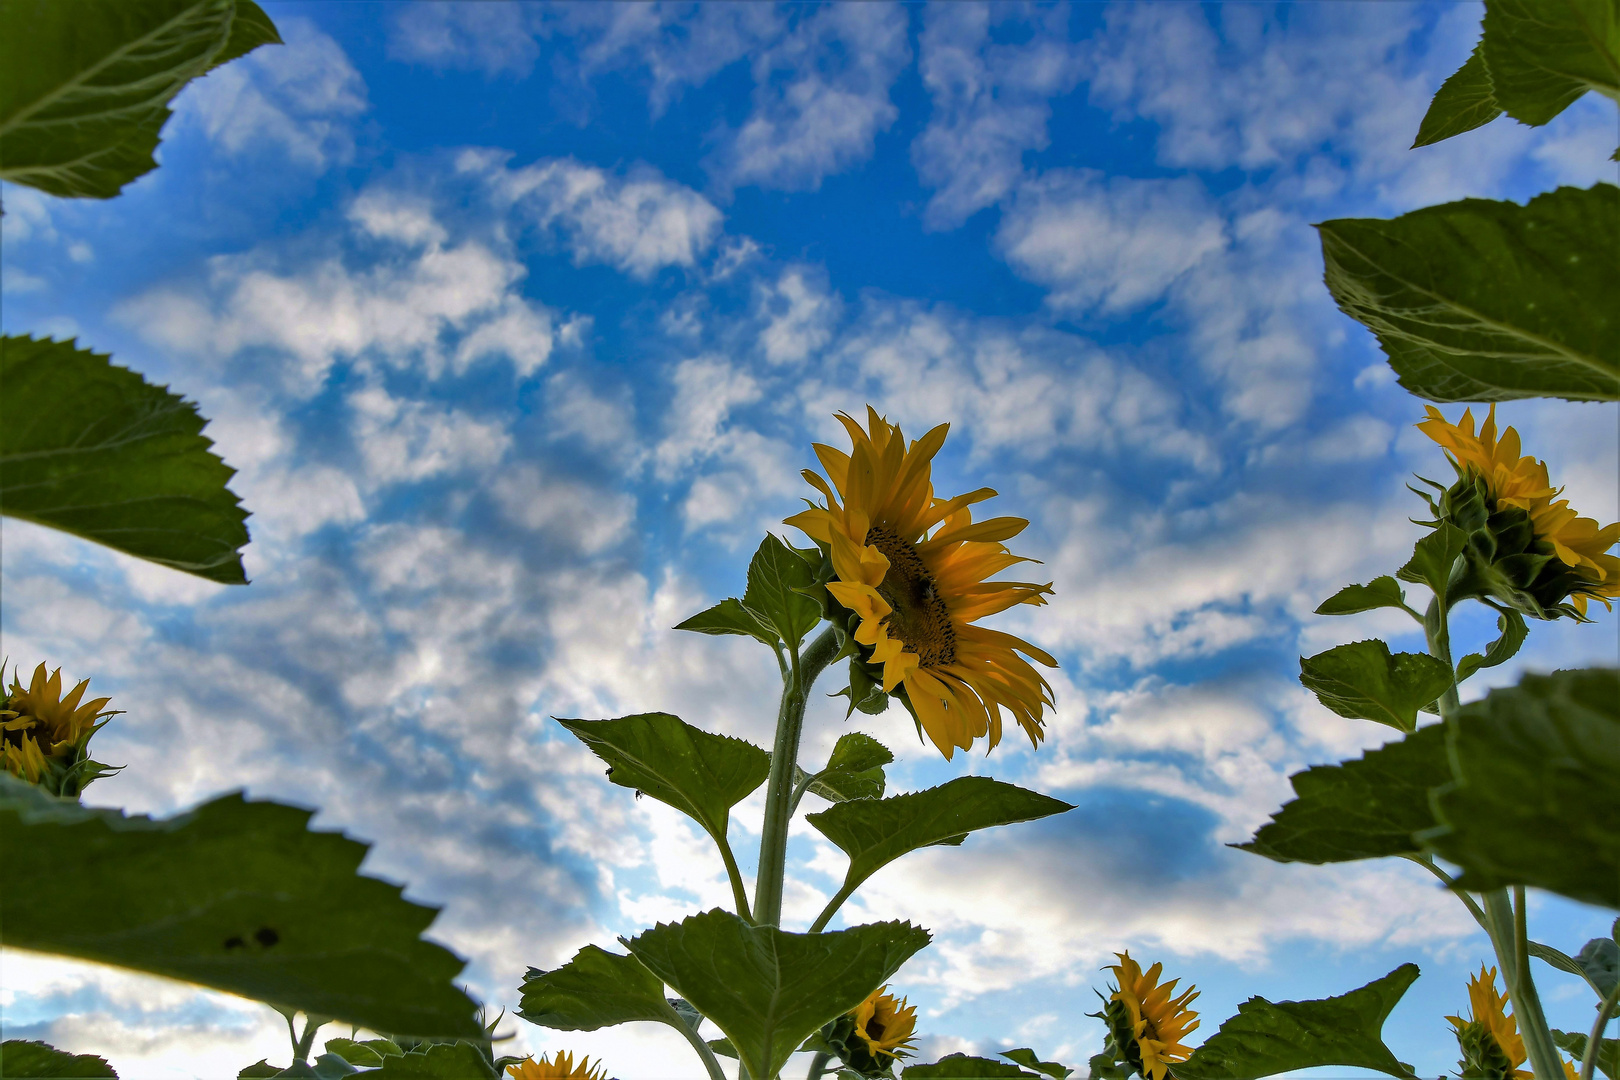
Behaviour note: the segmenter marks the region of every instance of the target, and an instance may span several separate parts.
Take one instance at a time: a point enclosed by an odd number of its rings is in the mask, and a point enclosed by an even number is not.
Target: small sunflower
[[[558,1051],[551,1055],[543,1055],[537,1060],[531,1056],[520,1062],[508,1065],[506,1069],[507,1075],[514,1080],[603,1080],[603,1068],[600,1063],[593,1067],[588,1056],[582,1057],[576,1066],[569,1051]]]
[[[103,710],[110,697],[82,701],[90,680],[82,680],[64,698],[60,668],[48,674],[43,662],[35,670],[26,690],[14,673],[12,683],[0,705],[0,763],[6,771],[35,784],[44,784],[59,794],[72,795],[107,767],[88,761],[74,780],[72,770],[82,762],[87,741],[114,712]]]
[[[1162,964],[1156,962],[1145,974],[1127,952],[1116,954],[1120,963],[1104,968],[1114,973],[1118,985],[1108,1000],[1103,1016],[1109,1022],[1112,1046],[1138,1074],[1151,1080],[1164,1080],[1170,1065],[1187,1060],[1192,1051],[1180,1041],[1198,1027],[1197,1013],[1187,1007],[1199,994],[1192,985],[1178,996],[1173,996],[1178,979],[1161,985]]]
[[[1620,596],[1620,558],[1607,553],[1620,538],[1620,521],[1601,528],[1596,520],[1580,516],[1550,483],[1546,463],[1521,453],[1520,436],[1512,426],[1498,434],[1493,404],[1477,435],[1471,409],[1452,425],[1436,407],[1426,406],[1428,418],[1416,426],[1446,450],[1459,479],[1434,506],[1438,517],[1460,527],[1469,538],[1468,558],[1478,590],[1537,618],[1551,619],[1565,613],[1584,621],[1589,598],[1611,607],[1610,600]]]
[[[888,993],[888,987],[884,986],[870,994],[851,1014],[854,1021],[854,1033],[864,1044],[868,1054],[875,1059],[882,1057],[893,1059],[908,1056],[908,1052],[914,1049],[916,1007],[909,1007],[905,998],[897,999]]]
[[[1508,998],[1496,990],[1496,969],[1482,965],[1479,974],[1471,978],[1468,987],[1471,1017],[1467,1020],[1457,1016],[1446,1017],[1453,1026],[1465,1059],[1460,1063],[1462,1075],[1490,1080],[1530,1080],[1534,1074],[1520,1067],[1527,1061],[1527,1053],[1516,1025],[1516,1018],[1507,1013]]]
[[[947,759],[985,735],[992,749],[1001,739],[1003,708],[1019,723],[1035,746],[1044,736],[1043,709],[1053,703],[1050,685],[1018,652],[1052,668],[1056,660],[1023,639],[976,625],[977,620],[1019,604],[1044,604],[1051,584],[986,580],[992,575],[1027,559],[1011,554],[1003,543],[1026,528],[1028,521],[1007,516],[973,523],[970,506],[997,494],[987,487],[948,499],[934,497],[930,463],[945,441],[948,425],[940,425],[908,445],[901,431],[869,408],[867,430],[846,414],[837,414],[853,441],[850,454],[822,444],[813,445],[828,478],[806,469],[802,476],[826,498],[785,522],[807,533],[829,554],[834,577],[826,586],[832,597],[860,620],[853,638],[868,650],[868,661],[882,667],[882,690],[902,694],[923,730]]]

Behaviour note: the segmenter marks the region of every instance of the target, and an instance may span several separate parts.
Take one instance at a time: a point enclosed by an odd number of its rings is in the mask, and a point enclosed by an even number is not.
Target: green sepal
[[[0,512],[67,532],[130,554],[224,584],[246,583],[239,550],[248,543],[247,514],[226,484],[235,472],[211,451],[212,442],[201,434],[206,422],[191,403],[96,353],[67,342],[8,335],[0,338],[0,381],[6,390],[0,401]],[[41,8],[75,9],[73,5],[45,4]],[[7,10],[30,6],[13,2]]]
[[[1496,101],[1512,118],[1529,125],[1545,125],[1590,89],[1620,102],[1620,9],[1610,0],[1491,0],[1485,6],[1482,47]]]
[[[1319,224],[1328,288],[1343,312],[1372,329],[1404,388],[1433,401],[1498,401],[1543,395],[1581,401],[1620,399],[1620,309],[1612,301],[1620,292],[1620,266],[1612,256],[1620,247],[1620,188],[1602,182],[1587,190],[1565,187],[1532,198],[1528,204],[1471,199],[1423,208],[1393,219],[1339,219]]]
[[[1611,1080],[1620,1080],[1620,1040],[1605,1038],[1600,1040],[1596,1068]],[[1585,1034],[1565,1032],[1555,1029],[1550,1032],[1556,1045],[1561,1049],[1571,1054],[1579,1065],[1584,1061],[1588,1038]]]
[[[1405,608],[1405,595],[1393,577],[1386,575],[1375,578],[1367,585],[1353,584],[1345,587],[1321,604],[1314,613],[1319,615],[1349,615],[1382,608]]]
[[[882,690],[882,669],[867,662],[857,653],[849,657],[849,681],[847,687],[830,696],[846,696],[849,700],[846,716],[847,720],[857,708],[866,715],[880,715],[888,709],[889,695]]]
[[[0,1077],[19,1078],[117,1078],[117,1074],[106,1060],[96,1055],[71,1053],[57,1049],[43,1042],[12,1039],[0,1043]]]
[[[1514,1065],[1487,1026],[1480,1022],[1465,1021],[1460,1026],[1453,1024],[1454,1033],[1462,1056],[1458,1063],[1459,1075],[1462,1080],[1515,1080],[1516,1072]]]
[[[1385,642],[1375,639],[1341,645],[1301,661],[1300,682],[1314,693],[1325,707],[1346,718],[1371,720],[1409,733],[1416,729],[1417,713],[1454,685],[1449,665],[1431,656],[1417,653],[1391,653]]]
[[[1352,760],[1333,765],[1315,766],[1289,778],[1298,798],[1282,806],[1248,843],[1232,846],[1281,862],[1332,863],[1421,853],[1416,834],[1435,826],[1429,792],[1452,778],[1443,725],[1430,725]]]
[[[1000,1052],[1001,1056],[1042,1075],[1058,1080],[1064,1080],[1075,1071],[1056,1062],[1042,1061],[1031,1048],[1018,1048],[1011,1050]]]
[[[1486,65],[1480,43],[1476,45],[1466,62],[1445,81],[1436,93],[1421,123],[1412,148],[1429,145],[1488,124],[1502,114],[1502,109],[1494,97],[1490,73]]]
[[[936,1078],[952,1078],[956,1080],[1000,1080],[1004,1078],[1033,1078],[1038,1075],[1006,1062],[958,1053],[952,1053],[933,1063],[907,1066],[901,1073],[902,1080],[932,1080]]]
[[[338,833],[308,831],[312,811],[228,795],[171,818],[158,820],[80,806],[0,773],[0,903],[5,944],[157,974],[383,1031],[429,1032],[454,1036],[480,1034],[472,1001],[452,984],[464,962],[443,947],[419,938],[437,912],[402,898],[400,887],[357,873],[367,847]]]
[[[775,1076],[804,1040],[831,1020],[857,1006],[931,939],[927,931],[904,922],[877,923],[816,934],[793,934],[768,925],[755,926],[726,911],[715,909],[672,924],[660,924],[623,943],[645,966],[715,1023],[732,1043],[752,1077]]]
[[[1237,1015],[1229,1019],[1184,1062],[1172,1067],[1177,1080],[1250,1080],[1313,1067],[1336,1066],[1369,1069],[1405,1079],[1414,1076],[1411,1067],[1397,1060],[1382,1040],[1382,1028],[1391,1011],[1419,975],[1418,966],[1408,963],[1383,977],[1343,995],[1326,999],[1275,1002],[1256,996],[1241,1004]]]
[[[1613,909],[1620,908],[1620,671],[1611,668],[1556,672],[1550,676],[1526,675],[1517,686],[1492,690],[1487,697],[1462,707],[1446,732],[1454,779],[1432,793],[1438,826],[1418,836],[1421,843],[1461,869],[1458,886],[1477,891],[1524,884]]]

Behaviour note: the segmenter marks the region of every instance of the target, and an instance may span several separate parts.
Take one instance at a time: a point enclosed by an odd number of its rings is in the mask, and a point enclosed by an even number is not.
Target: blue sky
[[[937,942],[898,975],[933,1053],[1025,1045],[1078,1064],[1099,1048],[1098,967],[1125,946],[1201,987],[1207,1034],[1245,998],[1329,996],[1414,959],[1426,972],[1390,1024],[1392,1046],[1431,1076],[1456,1060],[1444,1022],[1488,946],[1416,867],[1285,868],[1230,850],[1288,796],[1288,774],[1383,742],[1385,730],[1329,715],[1296,684],[1297,656],[1373,633],[1422,647],[1395,618],[1310,615],[1339,586],[1393,570],[1418,534],[1407,478],[1447,473],[1369,335],[1337,313],[1323,287],[1313,221],[1613,179],[1614,111],[1587,99],[1542,130],[1498,123],[1424,151],[1406,150],[1431,93],[1473,46],[1475,4],[839,6],[266,3],[288,39],[185,90],[153,173],[109,204],[4,189],[4,330],[73,336],[199,401],[252,517],[248,588],[218,588],[11,520],[4,524],[4,651],[26,667],[49,660],[127,710],[97,739],[102,759],[129,766],[88,800],[163,814],[233,788],[323,808],[318,822],[376,842],[367,867],[444,909],[433,934],[466,955],[475,993],[510,1008],[524,967],[560,964],[578,947],[729,900],[718,860],[675,813],[613,787],[548,718],[659,711],[768,743],[775,664],[748,643],[674,634],[672,624],[738,589],[757,538],[800,505],[810,440],[841,438],[831,414],[873,404],[913,434],[950,421],[937,489],[999,488],[994,510],[1032,519],[1018,550],[1044,560],[1055,602],[1001,620],[1061,659],[1048,741],[940,762],[899,710],[861,725],[896,750],[895,790],[976,771],[1059,794],[1080,807],[1060,820],[980,836],[884,870],[848,909],[851,919],[913,917]],[[286,1048],[279,1019],[261,1006],[145,978],[10,952],[0,982],[6,1032],[108,1055],[128,1076],[218,1076]],[[1502,409],[1585,515],[1617,517],[1617,409],[1529,402]],[[657,1028],[565,1037],[512,1020],[518,1046],[599,1052],[622,1080],[691,1075],[678,1037]],[[1616,619],[1539,628],[1519,660],[1474,682],[1616,657]],[[805,925],[842,874],[842,862],[800,828],[786,918]],[[1572,952],[1611,916],[1545,898],[1534,933]],[[1585,1025],[1583,990],[1545,970],[1555,1023]],[[812,709],[805,757],[824,754],[847,725],[830,702]],[[753,846],[758,795],[738,815],[739,851]]]

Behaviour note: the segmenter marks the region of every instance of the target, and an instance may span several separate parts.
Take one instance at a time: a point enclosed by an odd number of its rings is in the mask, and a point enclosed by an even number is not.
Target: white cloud
[[[759,343],[767,361],[773,364],[799,363],[828,344],[841,312],[841,300],[828,290],[823,276],[806,267],[795,266],[785,270],[772,282],[758,282],[755,287],[755,307],[757,315],[766,323],[759,334]]]
[[[508,520],[529,530],[558,537],[586,554],[594,554],[622,539],[635,517],[634,500],[625,495],[606,492],[597,487],[545,474],[538,466],[525,465],[502,471],[490,488]]]
[[[493,76],[508,73],[523,77],[530,73],[540,50],[531,29],[530,8],[526,5],[496,3],[424,2],[401,6],[389,26],[387,52],[391,59],[422,63],[435,68],[473,67]]]
[[[417,482],[437,476],[487,468],[498,462],[512,445],[503,423],[479,420],[462,411],[422,401],[404,400],[394,397],[383,386],[371,385],[351,393],[346,400],[353,416],[352,431],[364,465],[367,484],[379,486],[402,482]]]
[[[928,204],[924,224],[933,229],[953,228],[976,211],[1002,200],[1023,173],[1023,152],[1047,147],[1051,97],[1071,90],[1079,74],[1075,51],[1066,39],[1067,9],[1059,7],[1041,17],[1031,41],[1015,45],[992,44],[989,34],[992,15],[1005,17],[1010,10],[979,4],[940,4],[928,8],[920,45],[920,72],[934,105],[927,129],[912,144],[912,159],[923,183],[938,189]]]
[[[643,281],[667,266],[692,267],[712,245],[723,221],[720,212],[700,195],[643,167],[623,178],[570,159],[551,160],[514,170],[505,170],[488,153],[468,152],[459,159],[461,171],[484,173],[503,202],[521,205],[544,228],[559,228],[577,263],[603,262]]]
[[[1060,310],[1084,312],[1096,309],[1115,315],[1157,301],[1175,282],[1226,244],[1224,226],[1200,184],[1194,179],[1146,180],[1104,176],[1094,171],[1052,170],[1020,187],[997,236],[997,246],[1019,272],[1051,289],[1047,301]]]
[[[215,70],[181,95],[175,108],[179,116],[194,118],[212,142],[228,154],[237,155],[253,150],[270,151],[316,172],[351,159],[354,149],[353,120],[368,109],[365,83],[340,46],[306,18],[292,17],[277,21],[285,46],[264,46],[244,58]]]
[[[728,133],[709,164],[717,179],[728,189],[748,184],[788,190],[816,190],[824,178],[865,160],[872,152],[876,135],[892,126],[899,113],[888,92],[910,57],[907,8],[887,5],[840,4],[806,12],[789,35],[759,54],[754,63],[755,89],[753,113],[739,128]]]

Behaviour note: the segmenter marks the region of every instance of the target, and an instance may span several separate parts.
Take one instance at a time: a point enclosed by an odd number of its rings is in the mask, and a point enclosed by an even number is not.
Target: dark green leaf
[[[0,1077],[13,1078],[75,1078],[116,1078],[117,1074],[103,1058],[86,1054],[73,1054],[59,1050],[43,1042],[18,1040],[7,1040],[0,1044]]]
[[[774,1076],[805,1039],[824,1024],[856,1006],[930,940],[927,932],[908,923],[876,923],[828,933],[794,934],[767,925],[755,926],[718,908],[673,924],[661,924],[626,942],[633,954],[718,1026],[736,1048],[752,1077]]]
[[[1557,949],[1539,942],[1529,941],[1527,947],[1529,955],[1540,959],[1552,966],[1571,974],[1586,978],[1585,970],[1571,957]]]
[[[306,1062],[294,1062],[287,1067],[273,1074],[274,1080],[320,1080],[313,1066]]]
[[[1043,1075],[1052,1077],[1056,1080],[1064,1080],[1075,1071],[1058,1063],[1041,1061],[1031,1048],[1021,1048],[1002,1052],[999,1056],[1004,1057]]]
[[[1491,0],[1486,5],[1482,46],[1497,103],[1513,118],[1530,125],[1546,124],[1591,88],[1620,101],[1620,10],[1612,0]]]
[[[1376,578],[1367,585],[1352,584],[1342,589],[1319,606],[1315,613],[1319,615],[1348,615],[1381,608],[1402,608],[1404,604],[1404,593],[1394,578],[1386,575]]]
[[[1343,995],[1326,999],[1273,1003],[1256,996],[1241,1004],[1237,1015],[1229,1019],[1183,1063],[1173,1068],[1177,1080],[1249,1080],[1318,1066],[1338,1066],[1369,1069],[1400,1077],[1412,1076],[1411,1068],[1398,1061],[1383,1043],[1381,1033],[1388,1015],[1420,973],[1418,966],[1408,963],[1379,979]]]
[[[1620,1040],[1604,1038],[1600,1041],[1596,1066],[1610,1080],[1620,1080]],[[1571,1054],[1578,1065],[1584,1061],[1588,1038],[1586,1034],[1570,1033],[1554,1029],[1551,1033],[1556,1044],[1563,1050]]]
[[[1414,835],[1435,825],[1428,792],[1451,779],[1443,726],[1431,725],[1365,754],[1362,758],[1308,769],[1290,778],[1298,798],[1284,805],[1249,843],[1235,846],[1280,862],[1329,863],[1420,853],[1421,849]]]
[[[740,635],[752,637],[769,645],[777,643],[778,638],[774,630],[764,626],[735,598],[728,598],[720,603],[678,624],[675,629],[714,635]]]
[[[1450,579],[1458,558],[1466,548],[1467,536],[1462,530],[1447,522],[1442,522],[1415,544],[1412,558],[1397,571],[1397,576],[1404,580],[1425,585],[1438,597],[1446,597],[1450,587]]]
[[[223,583],[246,583],[238,550],[248,542],[244,511],[225,485],[234,472],[213,453],[194,405],[100,355],[66,343],[21,336],[0,337],[0,488],[0,512],[69,532],[127,553]]]
[[[243,56],[261,46],[269,44],[281,44],[282,40],[272,20],[253,0],[235,0],[235,10],[227,42],[211,61],[210,70]]]
[[[326,1053],[335,1054],[351,1064],[358,1066],[373,1067],[380,1065],[384,1057],[405,1053],[398,1045],[387,1039],[375,1039],[360,1041],[336,1037],[327,1040],[325,1044]]]
[[[790,648],[795,648],[822,620],[821,606],[813,599],[796,590],[811,588],[815,583],[815,571],[791,548],[773,534],[767,534],[750,563],[747,578],[748,584],[741,602],[743,608],[754,615],[762,625],[773,627]]]
[[[312,1070],[316,1080],[339,1080],[339,1078],[354,1075],[359,1071],[342,1056],[334,1053],[323,1053],[314,1061]]]
[[[492,1062],[483,1055],[476,1046],[468,1043],[433,1044],[420,1051],[414,1051],[398,1056],[386,1056],[381,1068],[368,1074],[379,1080],[496,1080],[497,1074]]]
[[[259,1061],[240,1070],[237,1075],[237,1080],[267,1080],[279,1074],[282,1070],[275,1066],[268,1064],[267,1060],[261,1058]]]
[[[826,767],[809,784],[808,791],[832,802],[841,802],[860,798],[877,799],[882,797],[887,783],[883,767],[893,761],[893,754],[874,738],[861,733],[849,733],[840,737]]]
[[[955,1080],[997,1080],[1001,1078],[1032,1077],[1036,1075],[1008,1063],[959,1053],[953,1053],[931,1064],[910,1065],[904,1068],[901,1074],[902,1080],[923,1080],[927,1078],[951,1078]]]
[[[1426,654],[1404,653],[1391,654],[1386,643],[1377,639],[1343,645],[1309,658],[1301,658],[1301,684],[1314,692],[1325,707],[1346,718],[1374,720],[1406,732],[1415,731],[1417,712],[1437,698],[1453,685],[1449,666]]]
[[[602,721],[559,719],[561,723],[610,766],[609,779],[620,786],[636,789],[689,815],[718,841],[726,837],[730,809],[763,783],[769,771],[769,753],[743,740],[712,734],[687,724],[671,714],[649,713]]]
[[[706,1041],[707,1045],[717,1055],[735,1059],[739,1056],[729,1039],[723,1038]]]
[[[338,833],[307,831],[311,811],[229,795],[173,818],[158,820],[85,807],[52,797],[7,775],[0,775],[0,898],[3,944],[153,973],[380,1030],[456,1036],[481,1034],[472,1002],[452,984],[463,963],[446,949],[419,939],[436,912],[403,899],[399,887],[356,873],[367,847]]]
[[[1588,941],[1575,959],[1584,976],[1600,997],[1606,997],[1620,980],[1620,946],[1611,938],[1596,938]]]
[[[634,1021],[654,1021],[674,1025],[682,1022],[665,998],[663,983],[634,957],[613,954],[593,945],[586,945],[565,966],[524,980],[519,1016],[535,1024],[561,1030],[592,1030]]]
[[[153,155],[173,97],[191,79],[204,73],[227,43],[232,25],[233,0],[80,0],[74,3],[0,1],[0,179],[32,186],[57,196],[109,198],[126,184],[155,167]]]
[[[1462,682],[1478,670],[1499,665],[1512,658],[1519,650],[1528,635],[1528,629],[1522,615],[1515,609],[1505,609],[1499,615],[1497,624],[1500,636],[1488,646],[1485,654],[1466,654],[1457,664],[1457,682]]]
[[[1433,793],[1438,826],[1419,838],[1439,855],[1462,868],[1459,885],[1475,892],[1519,883],[1538,887],[1589,903],[1620,909],[1620,673],[1611,668],[1525,676],[1517,687],[1492,690],[1485,699],[1463,706],[1447,734],[1455,780]]]
[[[1503,112],[1493,96],[1491,76],[1481,55],[1481,45],[1476,45],[1468,60],[1441,85],[1421,123],[1413,148],[1432,144],[1487,124]]]
[[[1620,399],[1620,304],[1620,261],[1612,257],[1620,245],[1620,187],[1599,183],[1588,190],[1565,187],[1534,197],[1527,206],[1474,198],[1420,209],[1394,219],[1339,219],[1319,225],[1329,288],[1342,311],[1373,330],[1405,389],[1435,401],[1496,401],[1544,395],[1584,401]]]
[[[981,776],[960,777],[934,788],[879,800],[861,800],[838,803],[824,811],[807,815],[807,821],[851,858],[844,888],[850,890],[888,863],[917,848],[945,842],[957,842],[968,832],[1045,817],[1074,808],[1061,800]]]

